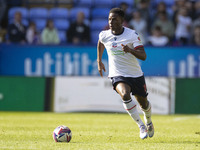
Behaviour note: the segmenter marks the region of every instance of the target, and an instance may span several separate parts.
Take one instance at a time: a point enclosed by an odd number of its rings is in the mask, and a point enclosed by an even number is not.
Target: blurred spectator
[[[200,13],[200,0],[199,0],[197,1],[196,2],[194,5],[195,11],[195,17],[198,17]]]
[[[174,13],[173,14],[173,21],[176,26],[177,21],[176,23],[176,18],[177,14],[181,8],[185,7],[185,4],[186,0],[175,0],[175,5],[172,6],[172,9]]]
[[[193,43],[194,44],[198,46],[200,46],[200,25],[199,25],[195,27],[194,30]]]
[[[140,36],[141,40],[143,44],[146,44],[147,41],[146,36],[147,38],[147,25],[146,20],[142,19],[141,16],[140,12],[138,11],[136,11],[132,13],[132,18],[129,23],[129,26],[133,29],[137,31],[135,32],[138,32]]]
[[[128,8],[129,8],[128,4],[126,2],[122,2],[121,4],[120,2],[120,8],[124,11],[125,15],[124,19],[127,23],[131,20],[131,16],[130,12]]]
[[[174,11],[179,11],[179,9],[185,6],[185,4],[186,0],[175,0],[175,5],[172,6],[173,11],[176,12]]]
[[[177,25],[175,33],[176,39],[178,40],[179,44],[184,45],[189,44],[190,32],[191,27],[192,23],[192,19],[187,15],[187,10],[185,8],[181,8],[179,11],[176,20],[177,18]]]
[[[6,0],[0,0],[0,27],[2,22],[7,6],[6,3]]]
[[[88,26],[84,23],[85,17],[84,13],[83,12],[79,12],[77,15],[76,21],[72,23],[71,24],[69,28],[66,33],[67,38],[69,43],[78,44],[85,43],[89,43],[90,41],[90,30],[89,26]]]
[[[191,0],[185,2],[185,6],[187,10],[188,14],[188,17],[189,15],[191,19],[194,20],[196,16],[195,15],[195,11],[194,2]]]
[[[60,42],[60,40],[58,36],[57,30],[54,26],[54,24],[52,20],[47,20],[46,27],[43,29],[41,37],[42,39],[42,43],[45,44],[59,44]]]
[[[0,27],[0,43],[5,41],[6,30]]]
[[[23,25],[21,21],[22,21],[22,16],[20,12],[16,12],[14,18],[14,23],[10,24],[8,27],[8,37],[9,42],[13,42],[15,43],[19,42],[21,43],[25,43],[25,39],[26,29],[24,25]]]
[[[140,12],[141,16],[145,21],[146,19],[148,30],[149,31],[150,30],[151,18],[149,8],[150,8],[149,3],[150,5],[149,0],[140,0],[140,1],[137,6],[138,11]]]
[[[36,29],[36,24],[34,22],[30,22],[29,26],[26,33],[26,39],[29,44],[39,44],[40,42],[40,36]]]
[[[162,0],[160,3],[158,3],[155,15],[153,16],[156,17],[161,13],[164,12],[167,12],[166,5]]]
[[[198,14],[197,12],[197,17],[194,21],[193,24],[193,28],[197,26],[200,26],[200,10]]]
[[[152,31],[152,35],[150,37],[149,35],[148,41],[150,45],[155,46],[166,46],[167,45],[169,41],[167,36],[164,36],[162,32],[161,27],[157,26],[156,25]]]
[[[175,28],[173,23],[172,21],[168,19],[167,13],[164,11],[165,12],[160,12],[158,13],[158,17],[153,24],[153,25],[152,29],[153,28],[156,26],[160,26],[163,34],[169,38],[171,41],[174,35]]]

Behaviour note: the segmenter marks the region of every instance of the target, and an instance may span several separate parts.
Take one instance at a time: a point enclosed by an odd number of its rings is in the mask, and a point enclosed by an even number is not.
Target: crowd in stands
[[[161,46],[165,46],[170,45],[174,46],[185,45],[193,45],[200,46],[200,0],[103,0],[99,1],[93,0],[74,0],[74,5],[71,9],[65,8],[53,8],[49,9],[45,8],[32,8],[28,9],[23,7],[14,7],[9,9],[8,14],[8,24],[7,31],[4,38],[1,38],[0,42],[17,43],[40,44],[58,44],[62,43],[69,44],[96,44],[98,39],[98,35],[101,30],[109,29],[107,17],[108,19],[109,10],[113,7],[119,7],[124,10],[125,14],[124,26],[137,30],[144,45]]]

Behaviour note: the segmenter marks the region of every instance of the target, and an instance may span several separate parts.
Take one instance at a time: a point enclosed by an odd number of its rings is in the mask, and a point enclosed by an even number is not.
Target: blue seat
[[[103,19],[108,18],[109,13],[110,9],[108,8],[94,8],[92,11],[91,16],[92,14],[92,18],[97,18],[95,19],[102,18]]]
[[[94,7],[97,7],[95,8],[99,7],[103,7],[110,8],[114,6],[115,5],[115,1],[113,0],[94,0]]]
[[[32,19],[32,20],[36,25],[37,30],[41,31],[45,28],[46,24],[46,21],[48,20],[44,19]]]
[[[90,9],[85,7],[75,7],[71,9],[70,12],[70,19],[73,20],[78,16],[76,15],[80,12],[83,12],[85,14],[85,18],[87,18],[87,20],[90,16]]]
[[[67,31],[59,30],[58,31],[58,35],[61,43],[65,43],[67,41],[66,32]]]
[[[49,17],[52,19],[56,18],[59,19],[65,19],[69,18],[69,10],[66,8],[53,8],[49,10]]]
[[[64,19],[54,19],[54,23],[55,27],[59,30],[67,30],[68,29],[70,24],[68,20]]]
[[[91,21],[91,25],[89,26],[91,26],[91,30],[94,31],[100,31],[104,29],[108,23],[108,20],[106,19],[94,19]]]
[[[127,3],[129,7],[131,7],[132,8],[134,4],[134,0],[116,0],[115,2],[117,7],[119,7],[119,5],[123,2]]]
[[[37,19],[41,18],[46,19],[50,16],[49,15],[48,9],[44,8],[36,7],[38,8],[31,8],[29,12],[30,19]]]
[[[100,31],[92,31],[91,34],[91,43],[93,44],[97,44],[99,37],[99,35]]]
[[[21,12],[22,16],[22,18],[28,19],[27,18],[29,17],[29,13],[27,8],[21,7],[13,7],[9,9],[8,16],[10,18],[14,18],[14,14],[17,12]]]
[[[91,8],[93,5],[93,0],[74,0],[74,6],[79,7],[86,7]]]

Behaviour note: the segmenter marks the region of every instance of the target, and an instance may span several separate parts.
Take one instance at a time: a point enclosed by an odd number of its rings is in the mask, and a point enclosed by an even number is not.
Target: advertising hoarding
[[[122,103],[121,97],[114,91],[112,87],[111,82],[108,78],[92,77],[55,77],[54,110],[56,112],[70,112],[83,111],[118,112],[125,112]],[[169,96],[175,92],[171,90],[171,79],[158,77],[146,77],[147,89],[149,93],[148,98],[151,102],[153,109],[152,113],[159,114],[170,114],[170,107],[171,96]],[[131,98],[136,101],[134,97]],[[139,109],[139,104],[138,107]]]
[[[0,75],[4,75],[31,76],[99,76],[97,68],[96,58],[97,52],[96,47],[89,47],[85,46],[81,47],[59,46],[46,46],[16,45],[12,45],[0,44]],[[157,76],[186,78],[193,78],[200,77],[200,48],[198,47],[145,47],[147,55],[146,61],[139,61],[144,72],[145,76]],[[107,70],[108,70],[108,66],[106,50],[105,49],[103,56],[103,61]],[[107,76],[108,72],[103,75]]]

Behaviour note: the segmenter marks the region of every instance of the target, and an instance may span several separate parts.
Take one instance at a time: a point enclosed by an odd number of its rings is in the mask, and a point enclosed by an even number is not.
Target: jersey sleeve
[[[99,33],[99,41],[102,43],[104,43],[103,38],[103,31]]]
[[[134,49],[138,48],[139,47],[143,47],[143,45],[138,33],[137,32],[133,32],[133,36],[132,34],[133,40],[133,45]]]

